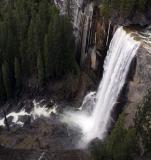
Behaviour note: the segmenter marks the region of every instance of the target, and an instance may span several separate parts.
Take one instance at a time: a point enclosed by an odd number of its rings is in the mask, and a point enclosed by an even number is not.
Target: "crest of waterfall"
[[[132,36],[135,37],[133,38],[138,40],[141,41],[141,44],[143,47],[144,48],[150,53],[151,53],[151,26],[149,26],[147,27],[142,29],[138,31],[139,30],[134,30],[132,34]]]
[[[96,96],[96,102],[93,107],[93,111],[92,111],[91,115],[87,115],[82,109],[82,111],[74,112],[65,112],[64,116],[62,120],[71,126],[75,126],[80,128],[83,136],[82,137],[81,144],[79,145],[84,145],[84,146],[89,143],[92,139],[96,138],[103,139],[107,133],[108,128],[111,121],[111,113],[113,109],[117,102],[118,97],[123,86],[124,86],[128,71],[131,63],[136,54],[138,49],[140,45],[140,42],[136,41],[131,37],[131,33],[126,33],[126,31],[122,28],[124,27],[119,27],[115,33],[109,47],[104,65],[104,70],[103,77],[100,83]]]
[[[139,39],[145,44],[149,45],[151,48],[151,26],[147,26],[149,27],[145,28],[142,30],[138,32],[139,31],[135,31],[133,35],[135,37],[138,39]]]

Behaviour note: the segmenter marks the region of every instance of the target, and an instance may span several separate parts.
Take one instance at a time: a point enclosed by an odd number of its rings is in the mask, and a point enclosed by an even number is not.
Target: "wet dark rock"
[[[23,124],[27,126],[28,125],[31,123],[31,116],[30,115],[26,115],[24,116],[20,116],[18,120],[18,121],[23,122]]]
[[[59,127],[54,124],[52,128],[51,135],[52,136],[57,136],[61,138],[62,137],[66,136],[67,134],[67,128],[63,125],[60,126],[58,131],[57,127]]]
[[[25,111],[29,113],[31,112],[34,106],[33,104],[33,100],[25,100],[23,103],[24,108],[23,106],[24,109],[25,107]]]
[[[5,130],[2,131],[0,135],[0,143],[4,145],[6,147],[10,147],[13,149],[24,149],[28,150],[35,149],[37,150],[42,149],[53,151],[60,150],[73,149],[75,144],[77,143],[77,138],[78,140],[77,134],[73,134],[76,133],[70,129],[66,128],[68,127],[61,123],[60,123],[59,119],[44,118],[40,118],[33,121],[33,122],[23,126],[24,127],[20,127],[17,125],[13,125],[9,133]],[[20,120],[27,121],[31,119],[27,116],[20,118]]]
[[[7,118],[8,123],[10,126],[13,122],[12,123],[13,117],[11,116]]]

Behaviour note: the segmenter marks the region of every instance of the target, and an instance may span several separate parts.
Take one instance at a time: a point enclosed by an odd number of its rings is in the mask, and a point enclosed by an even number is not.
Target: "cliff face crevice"
[[[77,55],[77,59],[82,68],[86,68],[87,70],[91,70],[97,74],[99,78],[100,77],[102,76],[103,69],[103,65],[104,61],[109,45],[111,39],[115,30],[116,26],[112,25],[112,22],[106,20],[100,16],[100,12],[99,8],[92,3],[91,4],[87,4],[86,8],[80,13],[80,11],[79,10],[78,20],[76,25],[74,24],[77,28],[75,29],[76,37]]]

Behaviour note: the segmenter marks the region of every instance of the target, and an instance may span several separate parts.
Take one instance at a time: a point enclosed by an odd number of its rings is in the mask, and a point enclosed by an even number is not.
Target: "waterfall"
[[[106,58],[104,64],[104,70],[103,77],[100,83],[96,96],[96,102],[93,108],[92,114],[88,115],[85,111],[71,112],[72,111],[65,112],[65,116],[63,119],[63,121],[68,123],[70,126],[79,127],[81,130],[83,135],[82,139],[82,143],[85,144],[89,143],[92,139],[96,138],[103,139],[107,133],[108,128],[111,121],[111,110],[112,112],[114,106],[116,105],[118,97],[123,86],[124,86],[128,71],[131,63],[134,57],[135,56],[140,45],[140,42],[136,41],[131,37],[131,33],[126,33],[126,31],[122,28],[124,27],[119,27],[115,33],[109,47]]]
[[[111,42],[107,55],[104,66],[104,71],[103,78],[100,84],[97,94],[96,98],[97,100],[92,116],[92,120],[93,124],[92,126],[86,134],[86,138],[88,139],[92,139],[96,137],[100,137],[98,138],[103,139],[107,131],[108,125],[110,118],[111,112],[116,103],[116,101],[125,82],[125,81],[131,62],[136,54],[137,50],[139,47],[139,42],[135,41],[131,36],[125,32],[121,26],[120,28],[118,28]]]

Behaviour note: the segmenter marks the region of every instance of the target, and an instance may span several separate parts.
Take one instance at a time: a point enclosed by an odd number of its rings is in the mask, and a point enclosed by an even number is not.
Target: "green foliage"
[[[70,73],[74,73],[77,71],[75,59],[74,54],[74,44],[73,35],[68,33],[72,33],[72,27],[68,18],[63,16],[61,17],[60,17],[57,15],[55,15],[53,21],[53,23],[50,22],[48,29],[48,33],[45,38],[45,60],[46,64],[47,66],[48,65],[49,73],[47,73],[48,71],[48,70],[46,71],[47,75],[51,77],[60,77],[65,74]],[[49,63],[47,64],[47,60]],[[47,48],[48,45],[48,49]]]
[[[48,0],[37,1],[37,0],[8,0],[6,1],[1,1],[0,4],[0,67],[2,64],[3,73],[2,82],[4,79],[5,89],[9,98],[13,92],[11,91],[17,87],[19,90],[25,82],[21,82],[21,79],[25,79],[27,82],[27,78],[34,77],[38,79],[40,85],[47,81],[51,78],[60,78],[66,74],[71,73],[77,73],[77,65],[75,60],[74,53],[75,48],[74,46],[72,26],[70,22],[70,19],[64,16],[60,16],[59,12],[55,6]]]
[[[6,98],[6,95],[4,86],[2,73],[2,69],[0,69],[0,102],[4,102]]]
[[[134,158],[133,156],[134,156],[137,150],[136,151],[137,145],[136,134],[135,129],[125,129],[123,125],[124,125],[124,118],[125,117],[121,116],[115,126],[115,127],[112,132],[110,136],[108,137],[106,146],[107,148],[107,150],[110,156],[114,160],[120,160],[118,159],[125,160],[130,160]]]
[[[107,1],[105,0],[104,3],[100,6],[101,16],[102,14],[105,18],[109,18],[111,13],[111,9]]]
[[[115,126],[110,135],[106,138],[104,142],[103,142],[99,145],[95,146],[93,152],[92,151],[93,159],[96,160],[133,160],[138,150],[137,149],[137,141],[136,132],[134,128],[125,129],[123,125],[124,125],[124,119],[123,115],[121,116],[120,116]]]
[[[111,0],[111,7],[112,5],[113,9],[117,9],[120,10],[121,6],[121,5],[123,2],[123,0]]]
[[[139,104],[137,114],[136,112],[135,121],[135,125],[137,133],[141,138],[143,142],[144,147],[146,151],[151,151],[151,91],[149,90],[145,97],[143,99],[142,103]]]
[[[7,98],[10,98],[12,95],[12,86],[10,76],[10,72],[8,63],[5,61],[2,66],[2,70],[3,80],[6,92],[7,96]]]
[[[134,8],[135,2],[135,0],[121,0],[121,2],[120,11],[123,15],[128,16],[130,15]]]
[[[145,0],[138,0],[138,7],[140,11],[144,11],[146,7],[146,3],[148,5]]]
[[[49,59],[48,46],[49,46],[48,43],[48,37],[49,36],[45,35],[44,44],[44,55],[45,69],[45,78],[48,79],[50,75],[49,64],[50,66]],[[51,57],[50,56],[50,58],[51,58]]]
[[[92,146],[92,154],[93,160],[133,160],[139,153],[139,149],[143,147],[139,146],[140,139],[145,151],[145,153],[151,151],[151,91],[150,89],[144,97],[142,101],[138,106],[138,109],[134,120],[135,124],[134,128],[127,128],[129,129],[124,128],[124,117],[125,116],[121,115],[116,123],[116,124],[111,133],[102,143],[98,143]]]
[[[18,58],[15,57],[14,70],[15,74],[16,88],[20,88],[21,86],[21,82],[22,84],[21,79],[21,66],[19,61]]]
[[[106,148],[106,142],[98,142],[96,143],[97,142],[91,144],[91,149],[90,147],[91,152],[92,160],[110,160],[110,158]]]
[[[38,80],[40,84],[44,82],[45,77],[44,68],[44,63],[42,55],[41,56],[40,52],[37,58],[37,64],[38,76]]]

